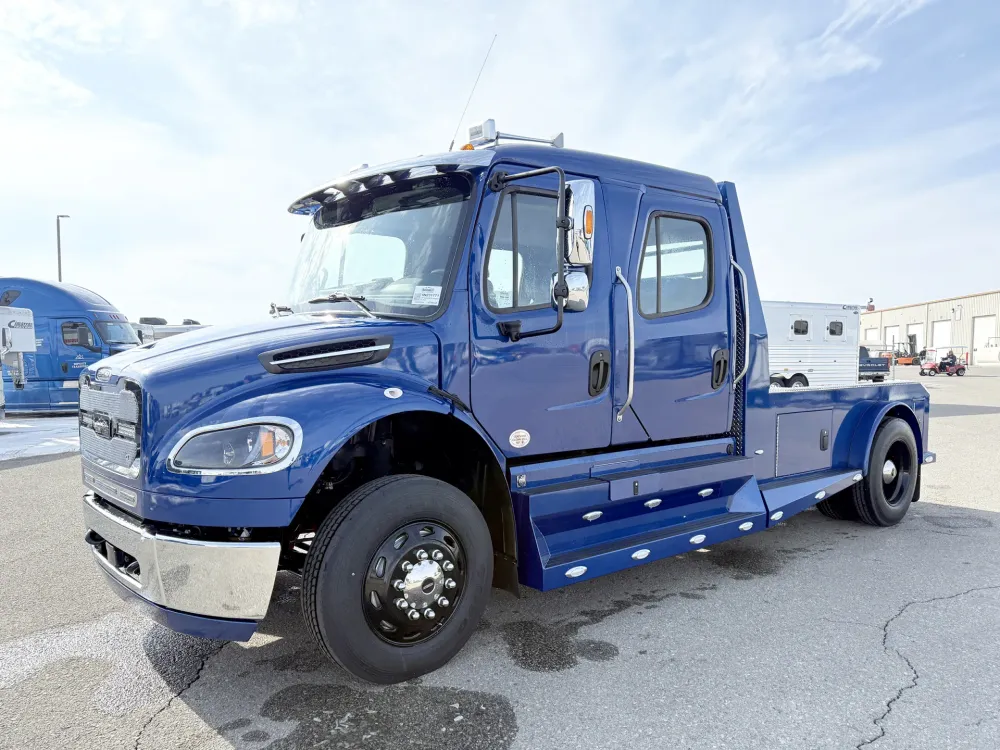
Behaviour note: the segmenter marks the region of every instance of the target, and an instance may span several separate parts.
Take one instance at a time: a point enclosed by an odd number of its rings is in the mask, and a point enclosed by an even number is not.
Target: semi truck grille
[[[116,385],[93,383],[89,374],[84,374],[80,381],[80,445],[82,457],[121,474],[135,478],[138,472],[132,466],[140,456],[141,430],[141,389],[136,383],[122,379]]]
[[[127,469],[138,455],[138,447],[134,442],[118,437],[108,439],[98,435],[91,429],[81,426],[80,433],[80,446],[83,457],[101,462],[108,462],[116,466]]]
[[[117,391],[109,390],[97,390],[92,388],[89,380],[85,380],[80,389],[80,408],[81,412],[104,415],[113,419],[118,419],[135,424],[138,420],[139,408],[136,394],[130,390],[122,389]]]

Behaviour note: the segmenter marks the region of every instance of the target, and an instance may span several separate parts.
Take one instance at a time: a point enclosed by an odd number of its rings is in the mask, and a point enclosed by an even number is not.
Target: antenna
[[[468,107],[470,103],[493,46],[497,38],[497,34],[495,34],[488,49],[469,95],[469,96],[461,114],[448,150],[449,152],[453,150],[454,143],[460,128]]]

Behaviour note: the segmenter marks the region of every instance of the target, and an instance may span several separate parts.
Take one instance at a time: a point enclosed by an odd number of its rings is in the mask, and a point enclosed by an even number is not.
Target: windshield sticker
[[[439,304],[442,286],[415,286],[411,301],[411,305],[434,306]]]

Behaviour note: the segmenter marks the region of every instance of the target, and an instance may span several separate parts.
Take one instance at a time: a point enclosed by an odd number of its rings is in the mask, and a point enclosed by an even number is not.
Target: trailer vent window
[[[840,321],[832,321],[829,325],[828,331],[831,336],[843,336],[843,323]]]
[[[809,326],[807,320],[796,320],[793,324],[792,331],[793,329],[793,334],[797,336],[802,335],[808,335]]]

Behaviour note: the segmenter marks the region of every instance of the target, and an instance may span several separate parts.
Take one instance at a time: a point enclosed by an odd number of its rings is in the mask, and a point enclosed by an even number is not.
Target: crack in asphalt
[[[892,647],[891,651],[904,661],[910,672],[910,678],[909,683],[900,687],[896,694],[886,702],[885,711],[872,721],[879,731],[878,735],[864,740],[856,745],[856,750],[861,750],[876,743],[886,736],[887,731],[883,723],[891,713],[895,703],[901,699],[904,693],[916,687],[920,676],[912,662],[898,649]],[[951,595],[907,602],[891,617],[883,625],[882,645],[885,652],[890,654],[890,648],[887,643],[890,625],[905,613],[907,609],[916,604],[923,604],[956,599],[978,591],[999,590],[1000,584],[990,586],[974,587],[964,591]]]
[[[183,687],[169,698],[166,703],[152,714],[142,726],[136,736],[133,748],[133,750],[139,750],[142,738],[145,732],[157,717],[168,709],[176,699],[180,697],[192,687],[201,677],[210,659],[217,655],[224,649],[228,642],[224,640],[218,648],[202,657],[199,665],[192,679]]]

